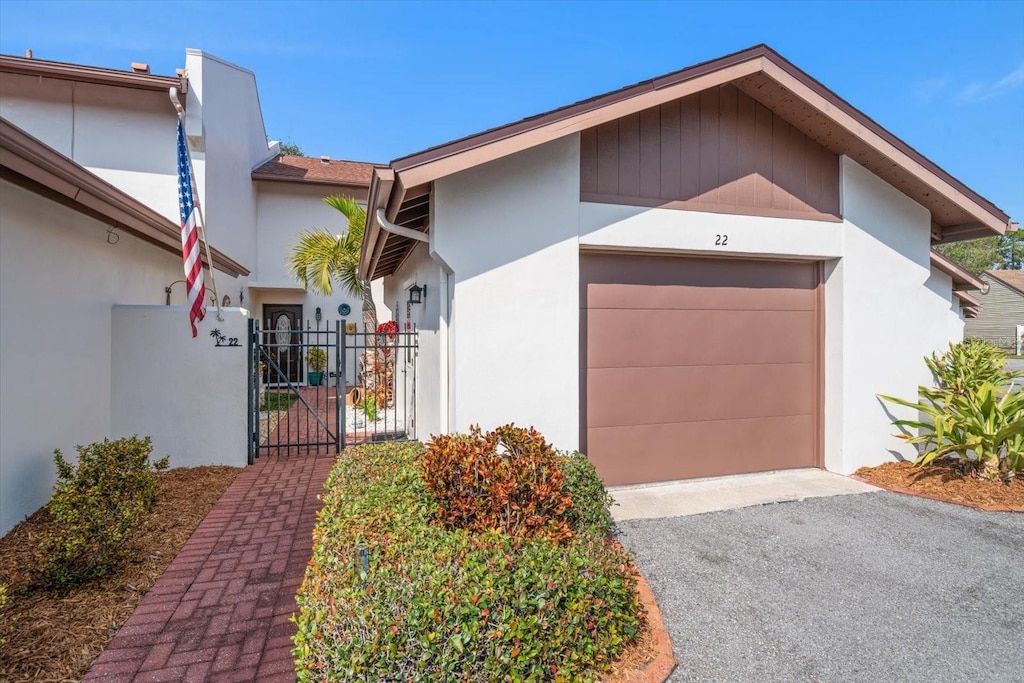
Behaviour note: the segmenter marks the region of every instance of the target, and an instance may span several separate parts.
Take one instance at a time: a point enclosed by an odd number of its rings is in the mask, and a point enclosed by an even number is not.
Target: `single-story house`
[[[386,301],[403,301],[406,288],[426,286],[425,304],[409,308],[403,322],[421,329],[416,399],[419,434],[440,433],[512,422],[534,426],[559,448],[586,451],[608,484],[632,484],[800,467],[823,467],[841,474],[912,452],[892,435],[891,419],[906,412],[877,399],[879,392],[910,397],[931,378],[921,358],[963,336],[964,321],[978,306],[965,292],[982,286],[976,278],[930,249],[937,243],[1006,233],[1016,227],[1004,212],[768,47],[762,45],[394,160],[372,172],[362,266],[364,276],[383,281]]]
[[[1024,270],[990,270],[982,273],[980,278],[986,286],[977,296],[981,307],[976,317],[967,321],[965,332],[966,336],[984,339],[1013,353],[1018,353],[1022,343],[1019,337],[1021,327],[1024,327]]]

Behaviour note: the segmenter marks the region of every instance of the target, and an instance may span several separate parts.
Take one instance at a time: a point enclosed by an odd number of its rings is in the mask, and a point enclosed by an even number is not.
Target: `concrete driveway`
[[[958,506],[884,492],[818,498],[681,517],[621,521],[622,541],[632,549],[659,602],[680,665],[670,679],[674,681],[1024,681],[1024,514],[984,513]]]

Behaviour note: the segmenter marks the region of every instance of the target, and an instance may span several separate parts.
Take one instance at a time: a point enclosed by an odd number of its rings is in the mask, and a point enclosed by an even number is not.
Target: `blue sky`
[[[199,48],[255,71],[269,135],[299,143],[306,154],[379,162],[760,43],[765,42],[1020,221],[1024,218],[1024,2],[684,3],[558,3],[116,2],[63,3],[2,0],[0,7],[0,53],[22,55],[27,47],[39,58],[124,68],[134,61],[148,62],[158,74],[183,66],[185,47]]]

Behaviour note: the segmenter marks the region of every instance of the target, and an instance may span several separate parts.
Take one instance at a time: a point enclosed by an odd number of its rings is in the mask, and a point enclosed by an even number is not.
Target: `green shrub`
[[[359,404],[367,420],[374,423],[377,420],[378,410],[376,398],[372,395],[368,395],[361,400]]]
[[[629,555],[615,540],[590,534],[577,535],[561,544],[542,536],[514,536],[491,530],[449,529],[431,522],[438,505],[420,476],[422,445],[393,443],[362,446],[348,450],[329,475],[314,535],[313,556],[298,596],[296,667],[300,681],[594,680],[623,647],[641,633],[645,618],[636,592],[636,574]]]
[[[307,356],[310,371],[315,372],[323,372],[326,367],[328,358],[327,353],[324,349],[314,347],[309,349]]]
[[[69,464],[59,450],[54,453],[58,479],[49,506],[55,529],[41,540],[46,563],[38,573],[38,580],[45,585],[57,588],[103,576],[116,564],[120,547],[129,534],[143,523],[155,500],[158,485],[156,471],[168,468],[168,458],[150,464],[149,457],[152,447],[150,438],[134,436],[113,441],[106,439],[102,442],[78,447],[79,459],[76,467]]]
[[[922,388],[922,394],[940,397],[950,394],[963,395],[975,392],[983,383],[989,383],[999,386],[1007,385],[1016,377],[1015,373],[1005,370],[1006,352],[983,340],[971,338],[958,343],[949,343],[949,350],[940,356],[933,353],[931,357],[926,357],[925,362],[935,379],[937,388]]]
[[[476,426],[471,427],[469,434],[436,435],[427,446],[422,460],[421,473],[427,488],[438,502],[438,521],[450,528],[465,528],[472,531],[499,530],[512,535],[543,535],[556,540],[572,536],[566,512],[572,505],[571,497],[564,493],[564,477],[558,455],[539,433],[509,424],[485,434]]]
[[[883,400],[915,409],[919,414],[917,419],[899,419],[892,421],[895,426],[916,432],[898,434],[899,438],[920,447],[920,455],[914,463],[921,467],[943,457],[958,460],[965,471],[1008,480],[1024,468],[1024,392],[1010,393],[1010,384],[1020,379],[1021,375],[1004,369],[1006,354],[983,340],[970,339],[957,344],[950,344],[950,349],[941,356],[932,355],[924,360],[936,379],[936,387],[919,387],[919,400],[915,402],[884,395],[880,396]]]
[[[605,488],[603,482],[594,467],[585,454],[579,452],[565,453],[561,466],[565,480],[564,491],[571,497],[572,505],[566,514],[572,529],[576,532],[588,532],[603,536],[610,534],[614,526],[609,507],[614,501]]]

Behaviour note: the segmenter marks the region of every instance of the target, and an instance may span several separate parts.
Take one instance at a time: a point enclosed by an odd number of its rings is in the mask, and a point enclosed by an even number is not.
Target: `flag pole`
[[[193,204],[198,218],[197,225],[200,237],[205,249],[211,286],[217,311],[217,321],[224,321],[220,300],[215,281],[213,261],[205,230],[205,220],[199,195],[195,183],[196,177],[190,152],[186,146],[186,153],[188,160],[190,177],[192,184]],[[184,129],[184,111],[178,96],[177,88],[171,87],[169,93],[171,101],[175,108],[179,122]]]

